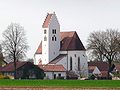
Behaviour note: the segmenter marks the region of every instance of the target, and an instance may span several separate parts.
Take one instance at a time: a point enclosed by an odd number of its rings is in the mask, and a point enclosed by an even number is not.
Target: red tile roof
[[[82,43],[77,34],[75,31],[70,31],[72,32],[62,32],[60,33],[61,37],[61,40],[60,44],[61,42],[60,46],[60,50],[62,51],[66,51],[69,50],[67,51],[74,50],[85,50],[85,48]],[[36,52],[36,54],[41,54],[42,52],[42,42],[41,42]]]
[[[61,46],[60,50],[62,51],[73,50],[85,50],[84,46],[83,45],[76,32],[74,31],[70,32],[63,32],[59,33],[61,34]]]
[[[36,54],[42,54],[42,40],[36,52]]]
[[[88,69],[90,70],[94,70],[97,66],[89,66]]]
[[[109,67],[107,62],[98,61],[94,62],[95,61],[91,62],[93,61],[89,62],[88,61],[88,66],[97,66],[100,71],[108,71]]]
[[[5,72],[11,72],[14,71],[15,69],[14,69],[14,63],[12,62],[1,68],[0,71],[4,72],[5,71]],[[20,68],[22,66],[29,62],[20,62],[20,61],[16,62],[16,69]],[[29,63],[30,63],[30,62]]]
[[[108,75],[108,69],[109,67],[107,62],[99,61],[93,62],[95,61],[91,62],[93,61],[89,62],[88,61],[88,66],[97,66],[100,71],[102,75],[102,77],[107,77]]]
[[[50,14],[48,13],[44,22],[42,26],[44,28],[48,28],[49,24],[50,21],[53,14]]]
[[[97,66],[89,66],[88,69],[89,73],[93,73],[93,72]]]
[[[50,71],[59,72],[65,72],[67,70],[62,66],[64,65],[58,65],[49,64],[45,65],[39,65],[37,66],[47,72],[52,72]]]
[[[58,56],[50,62],[48,63],[51,64],[55,64],[60,61],[60,60],[66,56],[66,54],[61,54]]]
[[[120,64],[116,64],[115,66],[116,70],[120,72]]]
[[[101,71],[102,77],[107,77],[108,75],[108,71]]]

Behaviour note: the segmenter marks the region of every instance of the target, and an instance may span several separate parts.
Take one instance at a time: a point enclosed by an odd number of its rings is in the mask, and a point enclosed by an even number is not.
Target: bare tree
[[[109,67],[108,74],[112,66],[112,62],[115,61],[117,61],[119,59],[120,51],[120,32],[116,31],[118,30],[113,30],[111,29],[109,30],[103,31],[99,31],[91,33],[88,39],[87,49],[89,50],[93,50],[91,51],[92,55],[93,55],[97,58],[96,59],[104,61],[102,60],[104,60],[108,61]]]
[[[3,33],[4,40],[3,40],[2,44],[5,56],[7,56],[8,60],[10,61],[8,62],[14,62],[14,69],[15,67],[14,77],[16,80],[16,63],[18,60],[22,60],[24,58],[25,54],[27,51],[28,46],[26,40],[24,29],[23,27],[18,24],[14,23],[11,23],[8,27]]]
[[[4,60],[4,59],[2,51],[2,48],[0,44],[0,66],[1,68]]]

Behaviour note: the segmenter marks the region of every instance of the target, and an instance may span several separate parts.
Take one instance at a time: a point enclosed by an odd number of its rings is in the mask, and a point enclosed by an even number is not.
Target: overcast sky
[[[41,40],[41,31],[42,25],[47,14],[48,13],[56,12],[57,17],[60,24],[61,31],[76,31],[84,45],[86,46],[87,40],[88,37],[91,32],[99,30],[103,30],[111,28],[120,30],[120,0],[0,0],[0,41],[2,38],[2,33],[7,27],[11,22],[18,23],[23,26],[26,32],[27,37],[29,46],[30,46],[29,50],[27,54],[28,58],[33,58],[33,54],[34,54]]]

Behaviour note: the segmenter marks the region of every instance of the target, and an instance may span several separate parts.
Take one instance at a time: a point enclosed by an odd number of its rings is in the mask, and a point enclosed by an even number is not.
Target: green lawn
[[[116,80],[5,80],[1,79],[0,82],[0,86],[28,86],[43,87],[68,87],[72,88],[76,87],[85,88],[120,88],[120,81]]]

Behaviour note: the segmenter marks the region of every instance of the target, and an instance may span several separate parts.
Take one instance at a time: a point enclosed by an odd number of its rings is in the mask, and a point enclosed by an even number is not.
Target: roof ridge
[[[70,32],[77,32],[75,31],[63,31],[59,33],[64,33],[67,32],[65,33]]]
[[[59,54],[58,56],[51,61],[47,64],[50,64],[55,61],[56,61],[56,63],[60,61],[60,60],[64,58],[64,57],[59,58],[61,59],[57,58],[60,57],[62,55],[66,56],[68,54]]]

